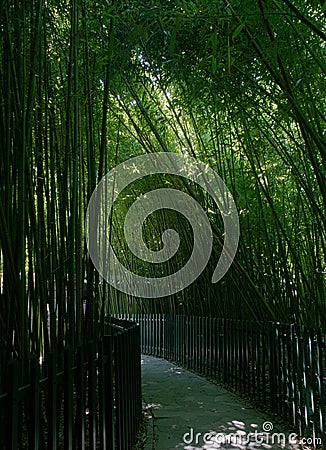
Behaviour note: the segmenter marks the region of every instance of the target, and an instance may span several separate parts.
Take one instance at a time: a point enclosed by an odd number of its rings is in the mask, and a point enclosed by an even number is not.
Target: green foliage
[[[282,320],[325,326],[325,253],[326,160],[325,155],[325,10],[321,2],[291,1],[155,1],[103,2],[51,0],[47,2],[1,2],[0,139],[1,145],[0,232],[2,284],[0,306],[1,363],[17,355],[27,358],[29,352],[46,354],[49,349],[98,337],[97,321],[107,311],[164,311],[219,315],[227,317]],[[115,165],[135,155],[155,151],[168,151],[188,153],[207,163],[220,174],[232,192],[238,207],[241,225],[241,242],[236,260],[227,276],[216,286],[211,285],[210,278],[220,252],[223,239],[220,217],[210,199],[192,185],[182,186],[201,202],[212,222],[215,239],[211,264],[196,283],[172,298],[149,301],[127,298],[102,283],[90,263],[83,238],[84,214],[90,196],[100,178]],[[151,218],[143,231],[149,245],[159,249],[162,230],[170,223],[185,234],[181,255],[163,270],[171,271],[188,256],[192,243],[191,235],[180,217],[164,215]],[[112,238],[119,251],[124,249],[120,220],[128,205],[120,201],[112,219]],[[154,183],[148,179],[141,188],[150,189]],[[87,298],[86,317],[83,313],[83,298]],[[128,253],[129,264],[138,266]],[[168,185],[178,181],[162,179]],[[81,287],[87,278],[87,290]],[[0,385],[6,377],[2,371]]]

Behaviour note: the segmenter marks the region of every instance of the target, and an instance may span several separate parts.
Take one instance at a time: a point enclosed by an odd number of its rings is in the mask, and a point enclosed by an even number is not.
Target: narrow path
[[[185,450],[220,449],[288,449],[313,448],[300,446],[292,441],[289,445],[289,435],[293,432],[281,430],[285,433],[278,436],[273,433],[281,433],[280,429],[273,420],[252,408],[237,396],[218,386],[184,369],[174,365],[162,359],[142,355],[143,398],[149,415],[148,437],[145,450],[171,450],[176,448]],[[263,431],[268,431],[273,428],[269,436]]]

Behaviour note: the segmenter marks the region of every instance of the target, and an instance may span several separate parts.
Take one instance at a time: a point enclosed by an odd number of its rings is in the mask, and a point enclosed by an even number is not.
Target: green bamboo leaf
[[[232,35],[232,40],[234,41],[241,32],[245,26],[244,22],[243,24],[242,22],[235,30]]]

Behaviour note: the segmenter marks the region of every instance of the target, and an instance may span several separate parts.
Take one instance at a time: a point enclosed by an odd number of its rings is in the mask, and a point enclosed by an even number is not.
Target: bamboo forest
[[[105,445],[100,441],[103,398],[118,399],[110,390],[118,385],[118,371],[108,392],[101,382],[101,349],[108,334],[119,333],[120,325],[109,317],[202,317],[238,323],[279,324],[310,329],[310,352],[303,359],[308,365],[309,356],[325,350],[326,320],[326,140],[325,133],[326,101],[326,0],[148,0],[61,0],[1,0],[0,5],[0,155],[0,447],[8,449],[29,448],[103,448],[131,449],[139,429],[131,424],[140,422],[137,399],[133,410],[138,420],[126,419],[129,441]],[[155,157],[163,153],[186,158],[212,170],[223,181],[234,202],[239,223],[239,240],[232,264],[217,283],[211,281],[226,239],[224,216],[208,190],[193,178],[160,171],[133,175],[133,182],[120,191],[108,216],[106,236],[123,267],[141,277],[162,279],[179,271],[191,257],[195,241],[190,219],[175,207],[156,207],[145,217],[138,235],[152,254],[161,254],[166,245],[166,229],[178,234],[178,251],[163,262],[142,260],[127,243],[124,224],[133,203],[157,188],[182,192],[199,205],[211,227],[212,243],[210,258],[196,279],[177,291],[152,297],[125,291],[104,278],[91,261],[87,240],[87,209],[93,193],[105,175],[124,164],[139,157]],[[318,359],[318,388],[321,396],[311,409],[326,402],[321,386],[325,378],[325,354]],[[85,404],[79,404],[77,392],[79,363],[86,394]],[[137,365],[136,336],[129,341],[127,357]],[[57,392],[42,386],[42,377],[48,379],[55,373]],[[68,418],[70,410],[72,429],[54,421],[53,416]],[[20,406],[9,419],[5,413],[15,398]],[[114,341],[114,359],[125,352],[124,345]],[[81,363],[84,353],[87,361],[100,361],[92,373],[91,362]],[[73,375],[60,377],[71,364]],[[34,406],[33,414],[28,413],[28,398]],[[208,365],[213,353],[209,351],[204,358]],[[25,397],[18,391],[29,384]],[[291,353],[284,353],[283,368]],[[137,388],[130,388],[130,395],[137,396]],[[187,336],[175,330],[181,341]],[[79,436],[78,420],[84,425]],[[303,387],[309,378],[302,375]],[[97,388],[86,388],[93,381]],[[121,366],[113,361],[114,371]],[[322,345],[315,349],[315,339]],[[71,387],[71,398],[65,384]]]

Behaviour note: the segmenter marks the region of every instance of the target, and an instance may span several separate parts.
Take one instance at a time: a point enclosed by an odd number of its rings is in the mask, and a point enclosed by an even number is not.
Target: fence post
[[[88,399],[88,403],[89,415],[88,413],[89,421],[89,450],[96,450],[97,423],[97,419],[96,384],[96,367],[95,358],[94,343],[92,340],[88,345]]]
[[[162,354],[163,358],[168,359],[168,353],[167,349],[168,345],[167,328],[167,326],[168,316],[164,314],[163,317],[163,324],[162,328],[163,336],[163,352]]]
[[[116,430],[115,428],[116,436],[116,450],[123,450],[123,440],[122,442],[123,434],[122,432],[123,428],[123,420],[122,416],[123,412],[123,399],[122,401],[123,394],[121,390],[121,359],[120,361],[121,349],[120,343],[121,337],[121,333],[119,332],[114,334],[114,361],[115,383],[115,407],[116,405],[115,414],[115,422]]]
[[[315,336],[314,331],[310,328],[308,333],[309,345],[309,350],[308,354],[309,362],[309,370],[311,382],[309,395],[310,399],[310,407],[311,427],[312,437],[317,438],[318,415],[316,413],[317,401],[318,401],[317,397],[316,386],[316,380],[318,376],[318,370],[316,370],[315,349]]]
[[[191,319],[189,316],[185,316],[186,330],[186,351],[187,369],[189,370],[191,366],[191,350],[192,352],[191,345],[191,335],[192,337],[191,330]]]
[[[250,323],[250,332],[252,339],[252,350],[251,359],[252,363],[251,372],[251,383],[252,395],[254,399],[257,396],[260,401],[259,394],[259,388],[258,391],[258,397],[256,392],[257,385],[259,387],[260,382],[259,378],[259,374],[257,369],[258,365],[257,339],[257,338],[259,331],[259,327],[256,328],[257,324],[256,326],[252,320]]]
[[[324,352],[325,348],[323,345],[323,341],[320,328],[318,329],[317,336],[317,345],[318,351],[317,358],[318,388],[318,396],[320,400],[319,409],[319,423],[321,435],[322,442],[325,447],[326,445],[326,430],[325,425],[326,419],[325,396],[325,388],[323,378],[323,369],[324,371],[323,362]]]
[[[39,366],[37,356],[33,356],[31,360],[30,376],[31,380],[30,382],[31,394],[31,415],[30,419],[31,427],[31,437],[30,446],[31,450],[38,450],[40,445],[40,429],[41,431],[40,422],[40,403]]]
[[[114,450],[114,445],[115,441],[113,421],[114,419],[113,389],[113,382],[114,384],[113,375],[113,339],[111,335],[106,335],[103,339],[103,349],[105,357],[103,375],[104,373],[104,383],[103,387],[104,391],[103,404],[103,408],[105,412],[105,430],[106,450]]]
[[[83,348],[80,344],[77,349],[77,362],[76,385],[77,392],[76,407],[76,431],[77,437],[76,441],[78,450],[85,450],[85,393],[86,395],[85,386],[85,372],[84,355]]]
[[[142,391],[141,382],[141,364],[140,341],[140,330],[138,325],[136,328],[135,326],[135,334],[136,336],[134,340],[135,349],[134,354],[135,358],[136,372],[137,376],[134,384],[136,388],[135,390],[136,400],[136,409],[138,421],[138,425],[140,421],[142,413],[142,398],[141,389]]]
[[[48,440],[49,446],[52,450],[56,450],[58,446],[58,427],[57,406],[58,402],[57,393],[57,374],[56,370],[57,353],[50,351],[48,359],[48,388],[49,420],[48,418],[49,427]]]
[[[217,318],[216,320],[216,324],[215,347],[216,348],[215,355],[215,365],[214,369],[216,374],[216,381],[219,382],[222,380],[221,366],[221,362],[223,359],[223,345],[221,342],[221,319]]]
[[[229,347],[229,335],[228,331],[229,319],[223,319],[223,354],[224,352],[223,359],[223,383],[228,384],[229,382],[228,375],[229,375],[228,371],[229,367],[229,352],[228,354]]]
[[[8,381],[8,406],[7,410],[9,415],[9,428],[7,436],[7,450],[14,450],[18,449],[18,440],[19,418],[19,403],[18,399],[19,379],[19,374],[20,362],[16,359],[9,362],[8,369],[9,374]]]
[[[72,365],[72,357],[70,348],[65,348],[64,353],[64,444],[66,449],[70,449],[73,448],[72,435],[73,423],[73,388]]]
[[[268,345],[269,365],[268,369],[270,397],[270,405],[271,411],[276,412],[276,372],[275,349],[275,344],[276,346],[275,337],[275,324],[269,321],[268,334]]]

